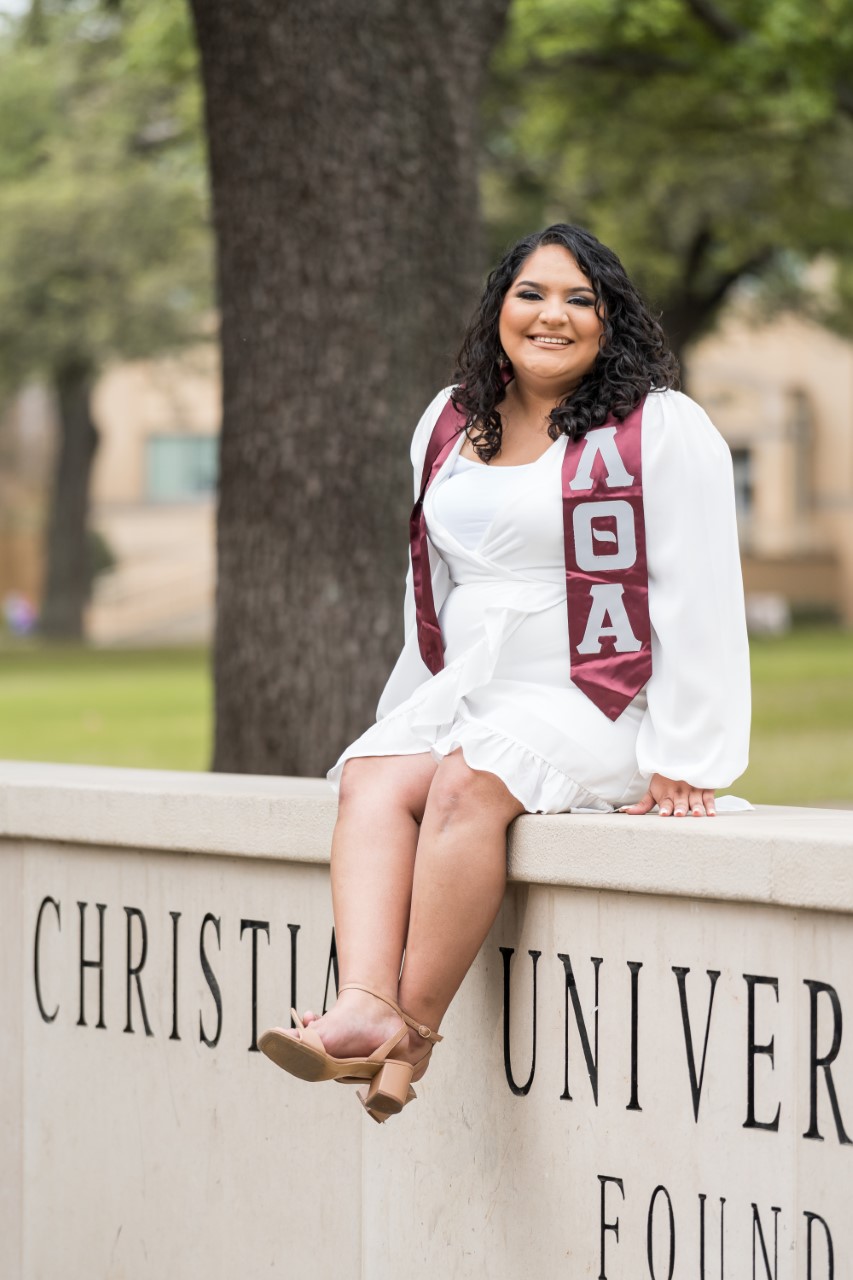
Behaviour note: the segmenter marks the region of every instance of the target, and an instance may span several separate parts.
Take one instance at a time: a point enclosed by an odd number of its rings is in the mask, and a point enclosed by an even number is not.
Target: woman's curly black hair
[[[503,423],[497,407],[504,397],[505,383],[499,332],[499,318],[504,298],[527,258],[542,245],[559,245],[569,251],[595,290],[595,309],[603,325],[601,348],[592,368],[570,394],[551,411],[548,434],[554,441],[563,433],[575,441],[612,416],[622,422],[649,390],[678,387],[678,362],[667,345],[663,330],[629,279],[617,255],[584,228],[560,222],[524,238],[511,247],[488,278],[480,304],[470,324],[457,357],[453,403],[467,414],[466,430],[480,459],[487,462],[500,451]]]

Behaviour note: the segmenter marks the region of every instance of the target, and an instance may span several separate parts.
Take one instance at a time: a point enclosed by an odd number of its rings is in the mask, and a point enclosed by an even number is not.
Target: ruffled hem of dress
[[[466,763],[470,768],[495,774],[529,813],[559,813],[578,808],[610,811],[612,806],[518,742],[466,718],[449,733],[435,742],[429,750],[433,758],[439,760],[457,748],[461,750]]]
[[[344,765],[349,758],[428,753],[438,762],[459,748],[467,765],[474,770],[488,772],[497,776],[528,813],[564,813],[576,809],[611,812],[614,806],[593,793],[516,740],[466,716],[458,715],[447,733],[437,736],[423,735],[423,740],[401,747],[399,732],[386,734],[385,729],[399,729],[390,717],[376,723],[344,753],[327,775],[328,782],[337,790]],[[417,738],[413,725],[409,724],[410,738]]]

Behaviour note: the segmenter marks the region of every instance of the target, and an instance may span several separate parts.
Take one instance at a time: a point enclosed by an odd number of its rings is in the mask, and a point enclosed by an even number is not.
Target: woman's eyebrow
[[[594,289],[587,286],[571,286],[564,291],[567,292],[584,292],[595,293]],[[529,280],[516,281],[516,287],[523,285],[531,286],[543,292],[545,291],[542,285]]]

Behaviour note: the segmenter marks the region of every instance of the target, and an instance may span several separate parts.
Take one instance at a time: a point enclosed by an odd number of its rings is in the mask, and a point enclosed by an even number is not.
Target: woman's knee
[[[372,788],[378,780],[379,770],[375,767],[378,763],[376,758],[351,758],[344,763],[339,783],[338,794],[339,808],[348,806],[362,796],[366,787]]]
[[[461,751],[457,750],[448,755],[438,766],[427,799],[427,809],[443,829],[452,824],[479,822],[491,825],[507,825],[525,810],[497,776],[486,771],[475,770],[466,764]]]
[[[367,806],[402,807],[420,822],[435,766],[430,757],[375,757],[354,757],[345,762],[339,784],[338,808],[340,813]]]

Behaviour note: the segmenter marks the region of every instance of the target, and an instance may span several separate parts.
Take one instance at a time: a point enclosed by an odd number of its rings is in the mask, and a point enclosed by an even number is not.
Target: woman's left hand
[[[656,773],[650,781],[647,792],[639,802],[620,808],[619,812],[635,815],[647,814],[657,803],[661,817],[673,816],[684,817],[689,813],[693,816],[715,816],[715,790],[698,788],[684,781],[677,781]]]

